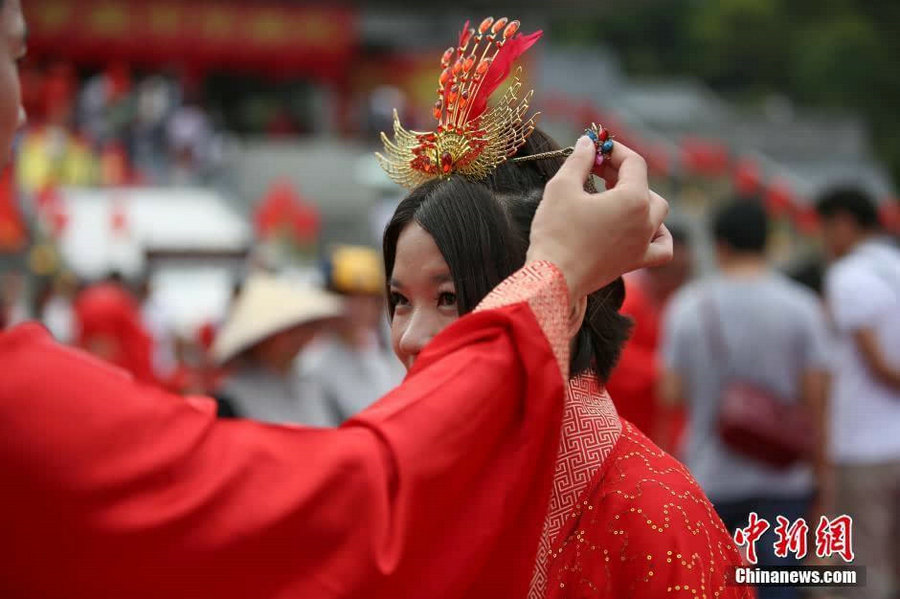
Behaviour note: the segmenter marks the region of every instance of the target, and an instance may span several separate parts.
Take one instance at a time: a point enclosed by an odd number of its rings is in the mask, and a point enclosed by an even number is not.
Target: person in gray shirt
[[[298,424],[321,427],[330,426],[332,422],[314,383],[302,371],[296,356],[318,335],[332,327],[344,313],[340,298],[315,287],[297,285],[286,279],[270,274],[253,274],[243,285],[213,346],[213,358],[226,369],[225,379],[216,394],[220,417],[232,418],[236,417],[278,424]]]
[[[670,406],[685,400],[688,408],[688,441],[685,461],[730,530],[747,526],[750,511],[770,521],[771,527],[756,546],[760,565],[774,565],[788,562],[774,555],[776,516],[783,515],[792,521],[808,516],[814,491],[816,467],[802,462],[781,470],[727,447],[720,438],[716,424],[724,391],[729,382],[741,381],[751,383],[789,401],[809,403],[818,429],[822,427],[827,344],[824,317],[814,294],[768,267],[765,255],[768,222],[763,206],[754,199],[737,199],[722,209],[715,217],[713,229],[720,272],[716,276],[687,285],[673,299],[664,316],[662,355],[665,371],[660,395]],[[772,587],[760,590],[760,598],[796,597],[796,589]],[[824,473],[823,450],[819,447],[816,461]]]
[[[322,413],[328,426],[338,426],[370,405],[401,383],[404,373],[402,365],[379,335],[381,326],[387,324],[386,311],[384,305],[385,281],[380,253],[370,247],[345,245],[334,248],[324,265],[325,285],[328,291],[342,296],[345,306],[345,317],[338,322],[330,333],[323,336],[304,351],[301,357],[303,374],[316,385]]]

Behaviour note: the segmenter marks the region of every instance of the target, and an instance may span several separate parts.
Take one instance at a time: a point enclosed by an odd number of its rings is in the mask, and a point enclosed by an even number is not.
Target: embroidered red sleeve
[[[569,366],[570,342],[567,336],[569,309],[569,291],[564,276],[555,265],[545,260],[526,265],[501,283],[479,304],[475,311],[491,310],[523,302],[528,303],[551,347],[559,365],[563,380],[568,380]]]

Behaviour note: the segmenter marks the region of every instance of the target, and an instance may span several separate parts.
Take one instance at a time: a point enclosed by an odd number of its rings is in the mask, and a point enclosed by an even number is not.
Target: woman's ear
[[[587,297],[585,296],[576,301],[570,314],[568,324],[568,338],[572,338],[577,334],[583,323],[585,317],[587,304]]]

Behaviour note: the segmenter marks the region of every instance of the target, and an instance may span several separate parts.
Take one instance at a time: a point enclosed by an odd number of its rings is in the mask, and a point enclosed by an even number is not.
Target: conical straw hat
[[[342,316],[343,307],[340,297],[314,287],[297,285],[270,275],[253,275],[246,281],[224,325],[215,340],[212,352],[213,358],[219,363],[225,363],[256,344],[277,333],[300,325]]]

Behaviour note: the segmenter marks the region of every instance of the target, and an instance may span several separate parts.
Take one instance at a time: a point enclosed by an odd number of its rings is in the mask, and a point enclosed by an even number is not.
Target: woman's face
[[[459,318],[455,285],[449,268],[431,235],[413,221],[400,234],[397,242],[395,262],[390,277],[390,294],[395,308],[391,324],[391,339],[394,352],[409,371],[421,350],[444,328]]]

